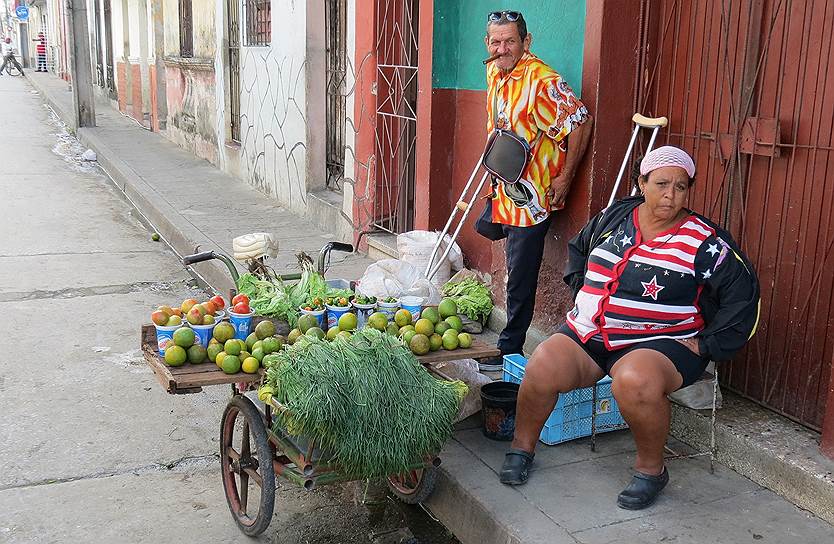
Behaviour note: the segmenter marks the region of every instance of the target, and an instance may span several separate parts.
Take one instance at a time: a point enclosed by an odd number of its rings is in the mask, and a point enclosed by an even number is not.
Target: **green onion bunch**
[[[283,350],[267,367],[266,382],[274,388],[273,398],[289,409],[276,415],[276,423],[292,434],[318,439],[322,450],[328,452],[344,473],[356,479],[379,477],[400,473],[438,452],[451,435],[453,422],[468,388],[463,382],[438,380],[424,369],[405,345],[396,338],[374,329],[367,328],[356,332],[351,338],[338,338],[331,342],[305,336]]]

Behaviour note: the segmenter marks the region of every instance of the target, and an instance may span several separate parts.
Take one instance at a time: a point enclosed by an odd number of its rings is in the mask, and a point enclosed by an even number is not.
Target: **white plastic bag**
[[[401,260],[413,264],[420,272],[425,272],[434,247],[440,233],[425,231],[411,231],[397,236],[397,249]],[[463,268],[463,255],[457,243],[453,243],[450,236],[446,234],[435,258],[435,263],[443,254],[448,246],[453,244],[445,261],[441,263],[431,282],[440,287],[448,281],[452,270],[459,270]]]
[[[490,378],[480,373],[478,363],[473,359],[465,359],[439,363],[435,366],[439,371],[451,378],[459,380],[467,384],[469,391],[461,404],[461,408],[455,422],[461,421],[476,413],[482,409],[481,397],[480,392],[483,385],[492,381]]]
[[[700,380],[689,386],[678,390],[669,395],[670,400],[685,407],[698,410],[712,409],[713,397],[713,380]],[[716,394],[716,408],[721,408],[723,399],[720,387],[718,387]],[[714,369],[715,362],[710,362],[705,371],[712,373]]]
[[[369,296],[374,296],[381,299],[391,296],[397,298],[408,295],[422,297],[425,305],[431,305],[438,304],[441,299],[440,293],[436,286],[427,280],[423,274],[423,270],[419,270],[411,264],[397,259],[385,259],[372,264],[367,268],[365,273],[359,281],[359,288],[362,293]]]

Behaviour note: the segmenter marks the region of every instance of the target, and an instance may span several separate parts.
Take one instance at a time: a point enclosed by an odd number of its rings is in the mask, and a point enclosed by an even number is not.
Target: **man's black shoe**
[[[639,472],[636,472],[628,486],[620,493],[617,499],[617,505],[621,508],[631,510],[639,510],[647,507],[654,503],[662,489],[666,486],[669,480],[668,470],[665,467],[660,475],[650,475]]]
[[[501,371],[503,367],[503,355],[501,356],[492,357],[485,359],[479,360],[479,370],[482,372],[492,372]]]

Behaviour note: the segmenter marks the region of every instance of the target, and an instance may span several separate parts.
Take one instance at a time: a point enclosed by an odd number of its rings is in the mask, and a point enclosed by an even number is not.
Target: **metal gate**
[[[103,89],[106,85],[106,78],[104,64],[105,53],[102,46],[102,6],[97,2],[93,2],[95,29],[94,35],[95,39],[95,52],[96,74],[96,84]]]
[[[239,143],[241,137],[240,114],[240,25],[240,0],[227,0],[227,42],[229,89],[229,136],[232,141]]]
[[[325,22],[327,31],[326,60],[327,83],[326,92],[327,97],[326,124],[326,187],[341,190],[340,183],[344,176],[346,113],[345,78],[347,73],[346,42],[347,18],[346,0],[327,0]]]
[[[664,141],[691,151],[697,166],[697,180],[691,206],[727,227],[756,265],[762,287],[762,312],[758,333],[725,372],[726,386],[813,429],[821,428],[834,350],[834,300],[834,157],[831,152],[834,135],[834,67],[832,59],[832,30],[834,26],[834,4],[825,1],[753,0],[644,0],[641,61],[637,110],[648,115],[666,115],[671,120]]]
[[[374,226],[392,233],[404,232],[413,229],[417,105],[418,45],[419,0],[377,0],[376,56],[377,60],[377,120],[375,142],[375,151],[377,159],[374,201]]]

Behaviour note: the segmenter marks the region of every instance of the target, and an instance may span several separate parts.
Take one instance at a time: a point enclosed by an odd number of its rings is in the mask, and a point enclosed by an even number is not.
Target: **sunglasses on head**
[[[515,22],[519,20],[522,16],[521,12],[517,11],[495,11],[488,14],[488,22],[494,22],[498,21],[502,19],[502,17],[511,22]]]

